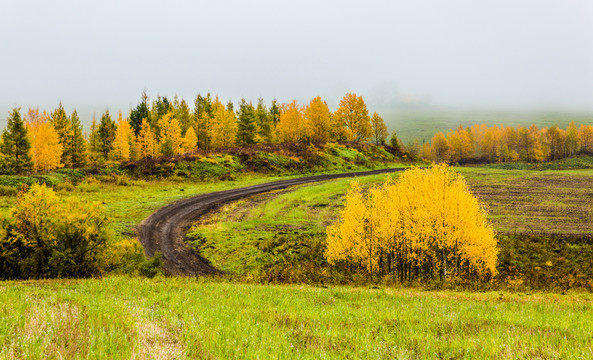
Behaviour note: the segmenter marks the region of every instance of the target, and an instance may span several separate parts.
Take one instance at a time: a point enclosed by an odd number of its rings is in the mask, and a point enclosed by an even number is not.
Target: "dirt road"
[[[249,196],[297,185],[341,178],[356,177],[401,171],[405,168],[392,168],[368,171],[322,175],[277,181],[258,185],[200,195],[179,201],[158,210],[140,224],[138,230],[140,241],[147,256],[151,257],[159,250],[163,255],[163,270],[170,275],[198,276],[215,274],[220,273],[208,261],[189,249],[184,241],[184,235],[187,227],[197,220],[200,216],[225,204]]]

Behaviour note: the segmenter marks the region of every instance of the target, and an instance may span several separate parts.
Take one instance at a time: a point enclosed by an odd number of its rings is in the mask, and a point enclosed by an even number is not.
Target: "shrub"
[[[98,203],[90,203],[71,197],[62,202],[52,189],[43,185],[33,184],[29,191],[25,185],[18,195],[16,206],[11,210],[12,219],[3,219],[0,234],[0,263],[3,271],[0,276],[4,278],[44,278],[67,277],[87,277],[101,275],[101,256],[107,242],[111,235],[107,229],[108,221],[103,206]]]
[[[140,265],[139,270],[140,275],[145,277],[152,278],[158,274],[162,274],[162,253],[156,252],[151,259],[147,259]]]
[[[3,185],[0,185],[0,196],[15,196],[18,192],[18,191],[15,187]]]

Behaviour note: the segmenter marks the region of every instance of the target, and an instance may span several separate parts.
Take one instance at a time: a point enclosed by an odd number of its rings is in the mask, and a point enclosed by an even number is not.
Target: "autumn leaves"
[[[20,173],[30,170],[46,172],[61,167],[79,168],[88,165],[101,165],[109,161],[120,162],[190,153],[200,149],[207,150],[250,146],[259,144],[309,142],[365,142],[371,140],[379,144],[384,143],[388,134],[383,119],[375,112],[371,118],[363,98],[354,94],[346,94],[335,112],[331,112],[326,102],[319,97],[314,98],[305,107],[295,101],[283,104],[273,101],[269,109],[260,98],[256,106],[242,98],[236,109],[231,102],[224,105],[218,97],[198,95],[191,110],[185,100],[175,98],[172,102],[160,96],[150,103],[145,92],[141,101],[126,119],[120,112],[116,122],[106,110],[98,123],[94,118],[88,136],[83,136],[83,130],[76,111],[69,117],[61,105],[50,114],[32,108],[22,119],[19,109],[14,109],[9,116],[9,128],[2,137],[2,152],[5,158],[0,156],[0,173]]]
[[[486,222],[486,214],[478,200],[470,193],[463,178],[445,165],[437,165],[428,169],[414,168],[403,173],[396,179],[389,178],[382,186],[370,189],[366,194],[356,181],[346,195],[346,203],[337,222],[327,228],[327,242],[326,257],[330,263],[340,263],[353,264],[366,270],[368,274],[388,275],[399,281],[407,281],[438,278],[445,279],[461,277],[488,278],[496,274],[497,246],[492,227]]]
[[[444,161],[453,163],[473,161],[480,162],[510,162],[514,161],[539,162],[573,157],[579,154],[593,154],[593,125],[582,125],[578,128],[572,121],[565,131],[555,125],[548,128],[538,128],[535,124],[527,128],[519,125],[516,129],[509,126],[498,126],[476,125],[466,128],[460,126],[454,131],[450,131],[445,135],[441,131],[433,136],[431,143],[425,143],[422,152],[422,157],[438,162]]]

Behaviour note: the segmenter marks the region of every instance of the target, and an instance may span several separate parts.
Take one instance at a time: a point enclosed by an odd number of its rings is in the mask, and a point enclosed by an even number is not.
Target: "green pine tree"
[[[57,133],[59,137],[60,144],[62,145],[63,149],[61,161],[64,165],[68,167],[72,166],[71,159],[72,155],[71,150],[72,150],[71,137],[71,125],[70,120],[67,115],[61,102],[60,101],[58,108],[53,111],[49,117],[49,121]]]
[[[148,105],[148,97],[145,90],[143,91],[141,101],[130,113],[130,125],[134,132],[136,136],[139,134],[141,128],[142,120],[145,119],[150,123],[151,123],[150,111]]]
[[[197,147],[200,149],[208,149],[210,145],[209,130],[210,126],[210,122],[213,116],[214,108],[210,93],[208,93],[205,97],[200,94],[197,95],[194,104],[194,118],[193,120],[195,133],[197,138]]]
[[[268,143],[272,143],[272,116],[268,111],[266,107],[262,98],[261,97],[258,101],[257,107],[255,112],[256,116],[256,121],[259,131],[259,135],[263,142]]]
[[[239,146],[249,146],[253,145],[257,143],[257,139],[258,129],[255,109],[252,104],[247,102],[245,99],[242,99],[239,106],[238,119],[238,123],[237,142]]]
[[[10,167],[14,173],[23,173],[31,170],[33,165],[30,155],[31,144],[22,118],[20,112],[20,108],[13,108],[7,120],[7,125],[2,134],[2,142],[0,147],[0,151],[5,155],[10,163]]]
[[[112,150],[116,134],[116,126],[115,122],[111,118],[108,110],[102,115],[97,131],[99,140],[100,151],[104,159],[108,159],[109,152]]]
[[[69,142],[71,147],[69,148],[70,154],[70,166],[77,168],[85,166],[86,162],[86,144],[83,135],[83,129],[79,118],[76,110],[74,110],[70,117],[70,124],[71,128],[70,135],[71,137]]]

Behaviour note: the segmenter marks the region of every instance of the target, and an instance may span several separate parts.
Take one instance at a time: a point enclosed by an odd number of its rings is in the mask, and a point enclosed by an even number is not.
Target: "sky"
[[[1,0],[0,10],[0,118],[4,120],[10,109],[19,105],[25,112],[30,106],[51,110],[61,101],[67,110],[78,109],[86,123],[94,112],[99,117],[104,110],[127,112],[138,103],[143,89],[151,97],[176,95],[192,103],[197,93],[217,94],[224,100],[257,99],[306,102],[320,95],[334,108],[347,91],[362,95],[370,106],[385,107],[419,102],[434,107],[497,109],[533,109],[593,112],[593,0],[429,0],[361,1],[337,0],[168,1]]]

